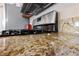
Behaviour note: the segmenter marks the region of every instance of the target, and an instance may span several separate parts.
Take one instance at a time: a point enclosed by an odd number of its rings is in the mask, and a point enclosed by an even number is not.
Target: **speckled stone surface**
[[[0,38],[0,40],[4,40],[2,42],[4,43],[1,43],[1,47],[2,49],[0,51],[0,55],[28,55],[26,56],[33,55],[31,56],[35,55],[37,56],[40,55],[51,55],[49,56],[55,55],[54,48],[53,49],[54,43],[53,42],[56,38],[57,40],[57,34],[39,34],[35,35],[31,35],[17,36],[9,36],[11,37]]]
[[[48,34],[43,34],[39,35],[41,34],[36,35],[32,35],[18,36],[13,36],[9,37],[1,38],[0,39],[2,42],[0,45],[1,45],[0,50],[0,55],[13,56],[53,56],[68,55],[79,55],[79,41],[78,43],[79,39],[78,41],[79,38],[77,34],[77,36],[73,34],[73,35],[65,33],[52,33]]]

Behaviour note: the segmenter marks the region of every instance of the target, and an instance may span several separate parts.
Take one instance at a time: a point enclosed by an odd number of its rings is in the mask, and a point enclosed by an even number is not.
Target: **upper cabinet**
[[[32,24],[35,25],[48,24],[53,24],[51,23],[55,24],[57,19],[57,12],[56,11],[52,11],[52,12],[46,14],[34,20],[33,20]]]

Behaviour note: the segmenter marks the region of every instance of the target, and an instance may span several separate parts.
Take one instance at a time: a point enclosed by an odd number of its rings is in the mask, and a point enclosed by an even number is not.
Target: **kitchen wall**
[[[4,25],[3,20],[4,22],[4,17],[3,14],[4,16],[3,9],[4,9],[3,6],[5,4],[0,3],[0,32],[4,29]]]
[[[70,32],[76,31],[76,33],[79,33],[74,29],[77,28],[78,31],[78,26],[79,24],[78,24],[78,20],[77,23],[75,24],[76,21],[75,19],[79,20],[79,17],[78,16],[79,16],[79,4],[78,3],[57,3],[57,4],[55,4],[41,13],[37,15],[30,18],[31,21],[30,23],[32,23],[33,19],[35,19],[49,12],[55,10],[59,13],[59,19],[58,19],[59,20],[59,23],[58,26],[59,26],[59,30],[60,32],[66,32],[67,33],[68,32],[69,33]],[[69,23],[70,25],[65,25],[62,31],[62,30],[63,25],[62,24],[65,22],[65,23]],[[73,19],[73,22],[72,22],[72,19]],[[75,25],[77,25],[77,27]],[[73,23],[74,22],[74,23]]]
[[[28,19],[26,19],[21,16],[21,11],[20,13],[21,8],[16,6],[15,4],[5,4],[5,15],[6,19],[5,17],[6,21],[6,29],[24,29],[25,24],[28,24]]]

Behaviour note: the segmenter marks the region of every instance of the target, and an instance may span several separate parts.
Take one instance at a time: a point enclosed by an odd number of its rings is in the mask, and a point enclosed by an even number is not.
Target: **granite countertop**
[[[78,35],[73,34],[73,35],[66,33],[50,33],[46,34],[41,34],[31,35],[17,36],[3,37],[0,38],[0,55],[10,56],[14,55],[12,56],[45,56],[43,55],[47,56],[46,55],[50,56],[61,55],[79,55],[79,44],[78,40],[79,42],[78,37],[79,39]]]

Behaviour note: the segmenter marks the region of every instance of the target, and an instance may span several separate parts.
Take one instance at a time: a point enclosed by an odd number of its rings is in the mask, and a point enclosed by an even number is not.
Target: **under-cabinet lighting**
[[[18,7],[22,7],[23,4],[21,3],[16,3],[17,8]]]
[[[78,26],[79,28],[79,22],[75,22],[75,26]]]

